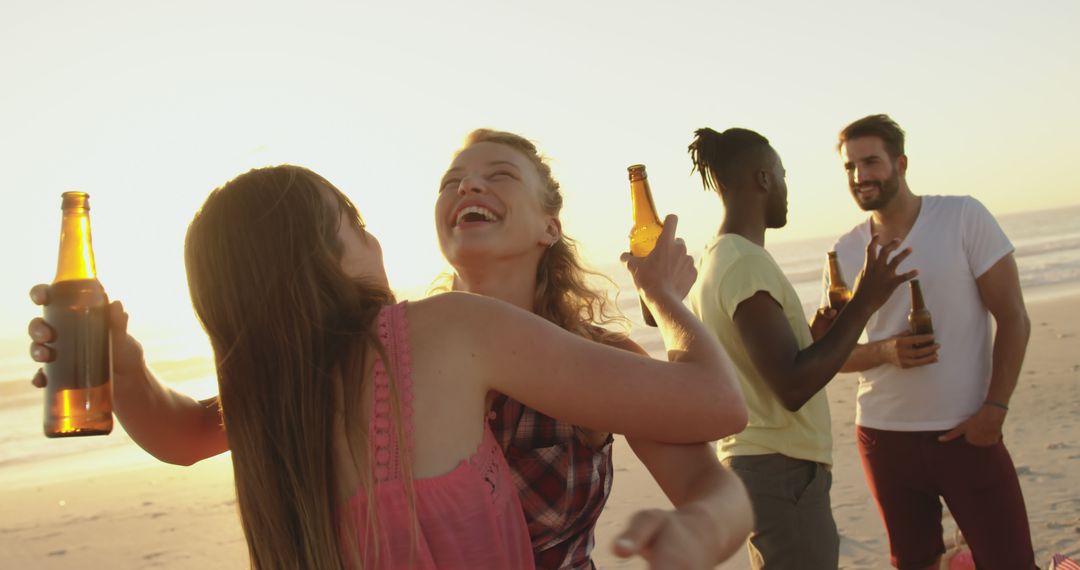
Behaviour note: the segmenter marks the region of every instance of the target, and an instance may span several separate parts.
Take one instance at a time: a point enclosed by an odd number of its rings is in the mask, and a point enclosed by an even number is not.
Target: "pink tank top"
[[[373,365],[373,408],[370,414],[369,436],[374,460],[371,476],[375,482],[374,497],[377,507],[377,538],[371,536],[367,518],[368,499],[363,489],[357,491],[339,513],[345,525],[341,527],[343,532],[356,532],[365,569],[534,568],[533,555],[521,505],[504,456],[486,422],[478,418],[484,425],[482,441],[472,455],[445,475],[412,481],[416,510],[416,531],[414,540],[404,482],[401,478],[401,453],[412,453],[412,379],[407,337],[406,302],[384,307],[378,318],[378,330],[400,390],[402,432],[405,439],[404,446],[397,441],[390,404],[390,386],[385,364],[378,358]],[[374,555],[378,541],[378,559]]]

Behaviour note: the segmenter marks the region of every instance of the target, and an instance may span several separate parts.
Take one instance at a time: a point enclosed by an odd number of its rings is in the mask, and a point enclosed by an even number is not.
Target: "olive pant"
[[[724,459],[722,463],[740,477],[750,496],[755,516],[755,527],[748,541],[748,549],[752,568],[756,570],[834,570],[838,569],[839,537],[831,509],[830,493],[832,477],[828,467],[815,462],[791,458],[780,454],[734,456]]]

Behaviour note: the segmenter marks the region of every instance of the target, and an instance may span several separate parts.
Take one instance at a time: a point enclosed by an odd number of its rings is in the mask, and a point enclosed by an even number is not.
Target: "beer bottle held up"
[[[852,294],[842,276],[839,265],[836,251],[829,251],[827,255],[828,259],[829,285],[828,291],[829,307],[839,312],[850,301]]]
[[[933,334],[931,315],[926,307],[923,296],[920,283],[918,279],[913,279],[909,281],[910,287],[912,308],[908,318],[910,326],[911,333],[916,335]],[[914,348],[920,348],[931,345],[929,343],[924,343],[919,345],[915,345]]]
[[[636,164],[628,167],[630,182],[633,224],[629,237],[630,241],[630,251],[633,256],[642,257],[647,256],[654,248],[663,229],[663,225],[657,214],[653,200],[644,165]],[[641,307],[645,325],[656,327],[657,323],[642,299]]]
[[[45,435],[49,438],[109,434],[113,428],[111,386],[110,348],[107,295],[97,279],[90,229],[88,194],[81,192],[65,192],[62,196],[62,219],[59,254],[56,276],[49,289],[49,302],[44,309],[45,320],[56,332],[54,341],[48,344],[54,352],[54,359],[44,365],[47,378],[44,425]]]

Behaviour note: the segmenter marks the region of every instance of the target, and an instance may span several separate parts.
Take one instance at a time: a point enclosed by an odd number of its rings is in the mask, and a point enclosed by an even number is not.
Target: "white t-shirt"
[[[931,314],[936,342],[941,345],[938,363],[903,370],[888,363],[861,373],[857,395],[856,424],[871,428],[896,431],[931,431],[951,429],[977,412],[985,398],[990,379],[992,351],[990,315],[979,294],[975,280],[1014,249],[993,217],[980,202],[969,196],[923,196],[918,217],[898,251],[911,246],[913,253],[898,267],[900,272],[917,269],[925,303]],[[868,320],[864,340],[876,341],[909,331],[907,318],[911,308],[910,287],[903,285],[897,289],[886,303]],[[852,286],[864,263],[865,249],[871,237],[871,222],[867,219],[837,240],[834,247],[846,282]],[[827,300],[828,274],[826,270],[822,298]]]

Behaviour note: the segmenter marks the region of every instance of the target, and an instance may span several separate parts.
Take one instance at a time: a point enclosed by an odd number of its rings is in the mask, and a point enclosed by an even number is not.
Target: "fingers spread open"
[[[877,249],[877,245],[879,238],[878,234],[873,234],[866,247],[866,263],[868,266],[872,264],[876,261],[878,253]]]
[[[912,249],[909,247],[901,251],[892,258],[888,263],[889,268],[894,272],[899,265],[905,259],[912,253]]]

